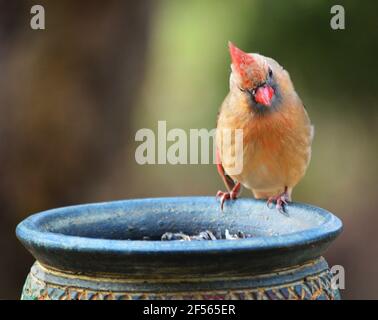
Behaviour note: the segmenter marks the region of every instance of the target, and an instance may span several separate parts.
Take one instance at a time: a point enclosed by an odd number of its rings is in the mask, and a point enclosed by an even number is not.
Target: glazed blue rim
[[[290,203],[290,207],[294,207],[317,213],[325,219],[323,223],[317,227],[282,235],[266,236],[258,236],[250,238],[235,240],[197,241],[167,241],[145,240],[130,240],[100,239],[62,234],[41,230],[39,223],[45,219],[69,210],[75,210],[80,211],[87,208],[104,207],[114,205],[118,203],[145,202],[153,201],[163,203],[169,201],[178,203],[189,199],[197,201],[213,201],[214,197],[165,197],[161,198],[148,198],[123,200],[76,205],[47,210],[30,216],[24,220],[17,226],[16,233],[18,238],[24,243],[34,247],[43,247],[51,249],[63,249],[69,251],[74,251],[98,253],[103,253],[104,249],[109,253],[139,254],[158,253],[203,253],[203,254],[232,251],[255,251],[304,246],[335,238],[342,230],[342,221],[326,210],[315,206],[299,203]],[[251,201],[261,202],[261,200],[247,199],[238,199],[239,202]]]

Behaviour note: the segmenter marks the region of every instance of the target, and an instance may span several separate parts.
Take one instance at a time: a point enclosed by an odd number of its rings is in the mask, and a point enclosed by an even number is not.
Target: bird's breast
[[[255,191],[267,192],[281,189],[285,186],[292,187],[302,178],[306,170],[311,154],[311,126],[306,112],[303,107],[292,107],[280,112],[279,111],[263,116],[254,116],[251,114],[234,114],[226,112],[219,117],[217,135],[217,145],[220,150],[222,138],[220,132],[223,128],[234,129],[242,129],[243,135],[243,158],[242,170],[237,174],[230,174],[232,178],[240,182],[246,187]],[[224,168],[227,174],[232,165],[235,165],[235,153],[231,152],[222,152],[221,159]],[[236,149],[233,143],[230,147]]]

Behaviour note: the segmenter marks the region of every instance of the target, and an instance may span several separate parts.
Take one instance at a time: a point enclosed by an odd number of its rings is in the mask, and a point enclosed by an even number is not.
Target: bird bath
[[[18,238],[36,259],[24,285],[22,299],[265,299],[339,299],[339,291],[331,287],[331,273],[322,255],[330,244],[342,230],[342,223],[338,218],[325,210],[305,204],[291,203],[287,208],[287,215],[280,214],[274,209],[267,208],[264,200],[242,199],[226,203],[223,213],[219,207],[219,202],[212,197],[183,197],[179,198],[157,198],[128,200],[72,206],[50,210],[30,216],[18,225],[16,233]],[[230,233],[244,232],[250,234],[249,238],[233,240],[173,241],[159,241],[164,232],[182,232],[195,235],[206,229],[214,233],[228,229]]]

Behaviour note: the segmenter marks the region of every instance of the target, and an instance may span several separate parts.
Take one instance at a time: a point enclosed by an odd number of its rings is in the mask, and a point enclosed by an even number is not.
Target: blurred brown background
[[[33,261],[31,257],[15,238],[14,231],[18,222],[32,213],[54,207],[80,203],[136,197],[188,195],[214,195],[222,184],[213,165],[137,165],[134,158],[136,143],[133,139],[138,128],[156,128],[158,120],[168,120],[168,128],[214,128],[217,110],[228,90],[229,59],[226,41],[231,40],[246,51],[258,52],[276,59],[289,71],[316,127],[312,162],[305,178],[294,191],[294,200],[311,203],[332,211],[344,221],[345,230],[326,255],[329,263],[344,265],[346,272],[346,289],[342,293],[344,298],[378,298],[378,213],[377,181],[378,85],[377,81],[378,3],[362,4],[355,1],[342,1],[346,11],[346,30],[334,31],[329,26],[331,1],[229,1],[225,0],[157,1],[18,1],[2,0],[0,7],[0,299],[15,299],[19,297],[23,282]],[[35,4],[43,4],[46,14],[46,30],[31,30],[30,25],[30,7]]]

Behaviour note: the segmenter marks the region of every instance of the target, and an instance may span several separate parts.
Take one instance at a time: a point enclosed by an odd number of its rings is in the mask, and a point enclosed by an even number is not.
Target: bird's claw
[[[271,203],[276,202],[276,206],[275,206],[278,211],[279,212],[283,214],[286,213],[285,210],[285,206],[288,205],[289,199],[286,189],[284,189],[286,190],[282,193],[278,195],[269,197],[267,201],[267,204],[268,208],[272,208],[270,206]]]
[[[223,210],[224,202],[227,200],[236,200],[238,196],[238,193],[234,191],[228,192],[218,191],[216,195],[217,198],[220,198],[221,208],[222,212]]]
[[[223,211],[224,202],[227,200],[236,200],[238,197],[241,190],[241,186],[240,182],[239,182],[235,184],[231,191],[228,192],[218,191],[216,195],[217,198],[220,197],[221,209]]]

